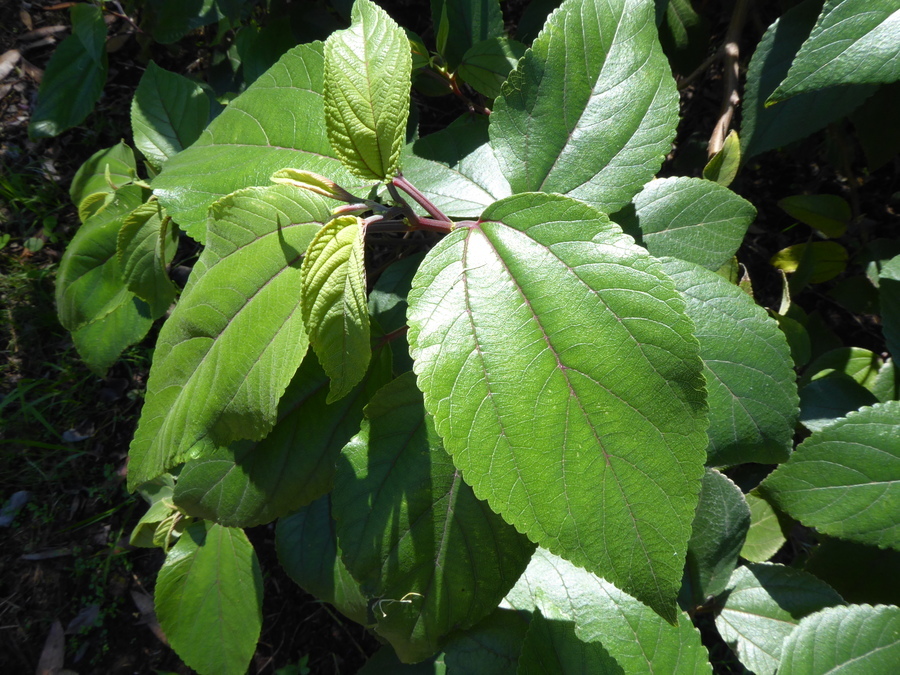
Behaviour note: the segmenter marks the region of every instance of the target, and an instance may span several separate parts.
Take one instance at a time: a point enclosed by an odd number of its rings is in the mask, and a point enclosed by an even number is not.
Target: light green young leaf
[[[895,0],[827,0],[813,30],[798,52],[785,79],[767,101],[769,105],[800,94],[838,85],[851,84],[884,84],[900,79],[900,8]]]
[[[768,564],[751,564],[736,569],[728,585],[724,605],[715,622],[721,636],[736,654],[743,665],[758,675],[773,675],[778,668],[784,639],[791,633],[802,618],[825,607],[843,604],[841,597],[826,584],[807,573],[780,565]]]
[[[829,608],[803,619],[783,644],[782,667],[778,670],[779,675],[804,675],[839,672],[843,675],[871,675],[892,673],[900,662],[900,608],[892,606],[849,605],[851,606]]]
[[[337,470],[332,501],[342,559],[367,596],[374,599],[375,630],[392,644],[403,662],[414,662],[434,654],[451,631],[471,627],[491,613],[525,568],[535,546],[475,497],[442,447],[430,417],[426,413],[412,373],[407,372],[380,390],[366,409],[361,432],[344,448]]]
[[[478,92],[489,98],[493,99],[500,94],[501,86],[526,50],[526,46],[516,41],[506,37],[496,37],[476,43],[466,51],[460,64],[458,73],[461,78]]]
[[[576,627],[573,621],[544,619],[540,611],[534,611],[526,633],[518,663],[517,675],[624,675],[622,668],[598,642],[584,642],[576,636]]]
[[[725,187],[731,184],[736,176],[741,164],[741,154],[740,141],[737,132],[732,130],[725,139],[722,149],[711,158],[703,170],[702,177],[707,180],[713,181]]]
[[[29,123],[29,136],[34,139],[53,137],[81,123],[93,109],[102,92],[107,77],[108,63],[106,48],[107,27],[100,7],[87,3],[77,3],[70,8],[73,34],[64,39],[55,50],[43,74],[37,101]]]
[[[327,403],[339,400],[353,389],[366,372],[371,356],[369,318],[367,306],[364,250],[364,222],[356,216],[341,216],[332,220],[318,232],[308,248],[301,267],[301,301],[304,321],[309,332],[309,340],[331,382]]]
[[[174,257],[178,243],[176,227],[160,208],[158,202],[152,201],[140,206],[125,218],[118,234],[117,253],[123,279],[129,290],[147,303],[154,319],[163,316],[175,299],[175,287],[167,276],[166,268]]]
[[[715,273],[682,260],[664,259],[663,270],[674,282],[686,303],[685,311],[695,325],[707,385],[710,424],[706,463],[712,467],[749,462],[774,463],[785,461],[790,455],[793,435],[798,416],[798,398],[789,346],[777,323],[742,290]]]
[[[750,525],[750,509],[740,489],[727,477],[712,469],[707,469],[703,482],[696,514],[692,526],[692,534],[689,540],[685,571],[685,582],[681,595],[695,607],[704,604],[708,597],[717,595],[724,590],[738,562],[738,557]]]
[[[69,192],[72,202],[78,209],[87,198],[97,193],[111,193],[116,189],[108,184],[107,176],[116,187],[121,187],[133,181],[136,176],[136,165],[133,149],[121,140],[117,145],[99,151],[95,153],[79,167],[70,185]]]
[[[422,138],[405,148],[403,160],[404,176],[431,200],[447,217],[476,218],[490,204],[511,194],[510,186],[504,175],[488,137],[488,119],[466,115],[458,119],[445,129]]]
[[[131,489],[196,454],[193,446],[207,437],[220,446],[244,438],[259,440],[269,432],[277,417],[277,404],[307,350],[307,332],[298,301],[301,256],[330,213],[325,199],[306,191],[279,185],[268,188],[250,188],[219,201],[210,212],[209,239],[174,310],[160,332],[140,422],[131,446],[128,481]]]
[[[168,161],[152,186],[163,207],[189,235],[201,242],[205,240],[208,207],[223,196],[245,187],[270,185],[270,175],[286,166],[323,174],[338,182],[352,181],[331,149],[323,124],[323,59],[321,42],[293,48],[242,94],[231,102],[191,146]]]
[[[897,432],[900,409],[900,402],[890,401],[861,409],[814,433],[797,448],[788,462],[777,469],[758,487],[761,493],[781,509],[805,525],[819,529],[823,533],[867,544],[900,549],[900,522],[897,518],[897,506],[900,502],[900,436]]]
[[[390,350],[382,349],[376,356],[364,379],[348,396],[333,404],[326,404],[328,379],[312,353],[308,353],[278,405],[278,421],[266,437],[259,441],[237,441],[229,446],[217,448],[185,464],[180,473],[173,500],[184,513],[234,527],[248,527],[267,523],[318,498],[332,488],[336,459],[342,448],[359,429],[363,408],[373,394],[391,378]]]
[[[801,387],[813,380],[828,377],[836,372],[844,374],[852,378],[861,385],[872,392],[879,369],[884,365],[881,357],[869,350],[857,347],[842,347],[824,353],[813,361],[806,369],[800,380]]]
[[[546,619],[556,621],[574,621],[576,637],[585,642],[601,644],[626,673],[665,673],[669,675],[695,675],[712,672],[707,653],[700,640],[700,634],[685,614],[680,613],[677,627],[668,623],[646,606],[604,580],[539,547],[514,589],[507,595],[506,604],[525,612],[537,608]]]
[[[656,256],[670,256],[698,264],[711,270],[717,270],[734,256],[741,244],[748,228],[756,216],[756,209],[748,202],[727,188],[711,181],[685,177],[676,177],[652,181],[635,197],[634,203],[643,241],[650,253]]]
[[[564,194],[584,200],[611,214],[623,207],[658,170],[671,145],[678,119],[678,99],[674,80],[658,41],[653,4],[642,0],[568,0],[550,16],[541,34],[509,77],[490,117],[490,139],[514,193],[536,191]]]
[[[793,60],[805,39],[809,36],[822,5],[821,0],[807,0],[787,11],[769,27],[759,44],[748,68],[746,89],[742,106],[743,117],[740,135],[742,156],[744,161],[765,151],[783,146],[809,135],[848,114],[874,93],[877,87],[873,85],[844,85],[802,94],[769,108],[765,108],[765,101],[787,74]]]
[[[103,317],[82,326],[72,332],[73,341],[79,355],[93,372],[103,378],[107,371],[118,359],[125,348],[139,342],[147,335],[153,322],[148,304],[128,292],[124,292],[116,296],[115,302],[106,306],[107,312]]]
[[[477,225],[457,230],[432,249],[418,270],[409,299],[409,337],[419,383],[447,450],[479,496],[533,540],[615,582],[671,620],[699,488],[706,443],[702,361],[679,295],[659,264],[592,206],[559,195],[525,194],[504,199],[486,210]]]
[[[325,43],[324,113],[328,137],[336,154],[350,172],[364,179],[388,180],[398,173],[400,153],[404,142],[409,109],[410,77],[412,64],[409,42],[404,31],[379,7],[369,0],[356,0],[352,12],[351,28],[333,33]]]
[[[337,546],[335,524],[331,514],[331,500],[329,494],[278,520],[275,533],[278,558],[286,573],[302,588],[320,600],[331,604],[351,620],[363,625],[368,625],[368,602],[341,559],[341,553]]]
[[[172,647],[187,665],[202,674],[244,675],[255,651],[261,628],[263,583],[260,569],[253,547],[241,529],[223,527],[211,523],[199,522],[188,527],[168,555],[158,577],[154,595],[156,615]]]
[[[131,107],[131,122],[135,145],[154,166],[159,168],[170,158],[196,141],[207,124],[209,116],[209,100],[198,83],[175,73],[164,70],[151,60],[135,92]]]
[[[122,270],[116,252],[118,234],[126,217],[143,203],[143,191],[140,187],[131,185],[116,191],[109,203],[90,218],[78,230],[66,250],[60,263],[56,283],[56,305],[60,322],[67,330],[74,331],[111,313],[118,307],[132,301],[133,293],[127,290],[122,279]]]
[[[883,330],[888,349],[895,362],[900,358],[900,254],[884,264],[879,275],[880,300]]]
[[[504,32],[503,16],[499,0],[431,0],[432,14],[434,25],[444,32],[445,44],[438,43],[437,48],[451,69],[456,69],[462,61],[467,50],[475,44],[488,39],[502,36]]]
[[[786,541],[786,528],[782,521],[791,521],[778,512],[763,498],[754,490],[744,496],[750,508],[751,520],[745,542],[740,552],[740,556],[748,561],[760,563],[768,561],[781,547]]]

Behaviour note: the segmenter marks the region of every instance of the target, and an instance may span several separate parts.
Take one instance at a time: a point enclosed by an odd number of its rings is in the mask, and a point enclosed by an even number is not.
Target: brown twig
[[[708,145],[708,156],[711,157],[721,150],[729,130],[735,109],[740,102],[739,83],[740,66],[739,61],[740,52],[739,45],[739,40],[746,18],[750,0],[737,0],[721,50],[724,60],[725,84],[722,104],[718,120],[711,135]]]

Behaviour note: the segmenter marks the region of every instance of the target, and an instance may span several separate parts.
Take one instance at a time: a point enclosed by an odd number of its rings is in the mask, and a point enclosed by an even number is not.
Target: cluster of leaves
[[[868,672],[887,672],[899,657],[900,608],[864,567],[845,573],[846,560],[894,561],[900,542],[898,480],[900,399],[893,363],[858,347],[817,352],[815,323],[791,299],[806,286],[830,279],[834,262],[817,237],[772,261],[792,276],[778,313],[758,306],[734,256],[756,214],[753,206],[726,187],[748,157],[814,132],[900,77],[895,9],[859,0],[799,4],[768,29],[751,61],[743,125],[700,178],[653,179],[676,134],[679,98],[656,23],[667,17],[646,0],[567,0],[550,14],[528,48],[504,36],[496,0],[434,1],[435,53],[369,0],[356,0],[348,28],[290,50],[207,125],[210,104],[199,85],[151,65],[136,92],[132,114],[135,145],[145,158],[152,180],[137,179],[134,153],[124,144],[96,153],[71,186],[83,223],[61,263],[57,297],[60,317],[87,362],[100,372],[163,315],[141,419],[130,450],[128,482],[152,502],[132,541],[168,550],[155,592],[158,617],[178,655],[201,673],[243,673],[261,627],[262,572],[243,528],[275,521],[280,561],[296,582],[391,644],[370,668],[431,660],[437,672],[712,672],[695,620],[712,612],[719,634],[746,668],[757,673],[819,673],[851,662]],[[424,77],[468,99],[472,111],[437,133],[407,142],[411,85]],[[900,354],[900,257],[887,258],[881,245],[864,281],[891,355]],[[437,233],[426,255],[396,256],[376,274],[366,249],[373,237],[419,231]],[[830,238],[844,235],[850,218],[826,199],[795,198],[783,207]],[[770,563],[794,521],[816,530],[820,541],[805,570]],[[204,246],[180,294],[166,274],[181,235]]]

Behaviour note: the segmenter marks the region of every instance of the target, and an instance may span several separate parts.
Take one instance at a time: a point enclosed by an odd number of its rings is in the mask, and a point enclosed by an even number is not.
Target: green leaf
[[[308,353],[278,405],[278,420],[267,436],[259,441],[241,441],[203,453],[201,458],[188,461],[180,473],[174,496],[175,503],[186,514],[215,521],[222,525],[248,527],[269,522],[318,498],[332,488],[336,459],[341,449],[359,429],[363,408],[370,396],[391,378],[391,358],[388,350],[380,350],[363,381],[346,397],[334,404],[326,404],[328,379],[312,354]]]
[[[456,69],[462,61],[469,48],[478,43],[488,39],[502,36],[504,32],[503,14],[498,0],[431,0],[432,14],[435,26],[444,30],[449,38],[444,45],[438,44],[438,51],[444,58],[451,69]]]
[[[660,28],[660,41],[675,70],[686,75],[698,67],[706,56],[709,49],[710,31],[708,21],[694,10],[690,0],[665,0],[665,16]]]
[[[896,362],[900,355],[900,254],[883,265],[879,275],[880,300],[883,330],[888,350]]]
[[[750,526],[743,546],[740,552],[740,557],[752,562],[762,563],[767,561],[774,556],[786,541],[786,536],[789,532],[788,519],[771,505],[754,490],[744,496],[750,508]]]
[[[615,582],[673,621],[684,553],[697,500],[706,443],[703,383],[697,344],[678,293],[656,262],[593,207],[559,195],[523,194],[494,203],[473,227],[456,230],[431,250],[417,273],[409,299],[409,338],[419,384],[447,449],[479,497],[533,540]]]
[[[175,299],[175,289],[166,272],[167,265],[173,260],[178,244],[177,230],[172,222],[162,211],[155,200],[141,205],[124,218],[117,240],[117,254],[121,269],[121,273],[128,290],[147,302],[153,319],[163,316]]]
[[[879,371],[874,384],[871,390],[881,402],[900,399],[900,390],[898,387],[900,380],[897,376],[896,368],[893,360],[887,360]]]
[[[331,148],[324,129],[322,95],[324,62],[321,42],[295,47],[240,96],[232,101],[191,146],[166,162],[160,175],[154,179],[152,186],[163,207],[190,236],[201,241],[205,240],[208,207],[219,198],[245,187],[270,185],[270,175],[286,166],[323,174],[340,183],[349,178]]]
[[[474,44],[465,53],[459,66],[458,73],[463,80],[478,92],[491,99],[500,95],[501,86],[526,50],[526,46],[507,37],[494,37]]]
[[[699,502],[692,526],[692,534],[689,540],[685,571],[685,589],[688,600],[695,606],[703,605],[708,597],[717,595],[725,589],[738,561],[738,557],[750,525],[750,509],[740,489],[727,477],[712,469],[707,469],[703,479]]]
[[[757,212],[751,204],[728,189],[711,181],[685,177],[677,177],[651,181],[634,199],[636,214],[646,248],[655,256],[670,256],[698,264],[711,270],[717,270],[734,256]]]
[[[74,331],[111,313],[118,307],[131,301],[133,294],[126,289],[121,277],[121,268],[116,253],[117,237],[126,217],[143,203],[143,190],[137,186],[127,186],[116,191],[111,201],[79,228],[63,255],[57,275],[55,299],[60,322],[67,330]]]
[[[196,455],[191,450],[197,442],[208,437],[220,446],[242,438],[263,439],[276,421],[278,402],[307,350],[307,332],[298,301],[301,256],[330,213],[324,198],[287,186],[247,189],[219,201],[211,211],[208,240],[177,305],[160,332],[147,387],[146,401],[130,451],[128,484],[131,488]]]
[[[814,548],[804,569],[833,587],[848,602],[858,604],[863,603],[876,604],[880,603],[900,605],[900,578],[895,571],[900,568],[900,552],[892,549],[881,549],[852,542],[820,536],[820,544]]]
[[[663,269],[684,297],[686,314],[694,322],[707,386],[710,424],[706,463],[714,467],[748,462],[773,463],[785,461],[790,455],[798,413],[798,399],[789,347],[777,324],[742,290],[713,272],[680,260],[665,259]]]
[[[86,3],[77,3],[70,8],[73,34],[64,39],[55,50],[43,74],[36,104],[29,123],[29,135],[32,139],[49,138],[78,125],[90,114],[100,97],[107,77],[108,63],[106,48],[107,27],[100,7]]]
[[[532,616],[523,644],[517,671],[518,675],[608,675],[624,674],[622,668],[598,642],[583,642],[577,637],[575,624],[571,621],[553,620],[546,619],[537,610]]]
[[[330,603],[350,619],[363,625],[367,625],[367,601],[342,561],[336,538],[334,522],[331,515],[331,498],[326,495],[278,521],[275,533],[278,558],[287,573],[297,584],[320,600]]]
[[[403,158],[404,176],[443,212],[450,217],[472,218],[480,215],[483,210],[494,202],[510,195],[511,191],[488,137],[488,119],[466,115],[458,119],[445,129],[421,138],[405,149]]]
[[[158,576],[155,592],[155,607],[158,620],[172,647],[188,666],[203,674],[244,675],[255,651],[261,628],[263,583],[260,568],[252,546],[242,530],[199,521],[188,528],[169,553]]]
[[[151,60],[135,92],[131,107],[131,122],[135,145],[154,167],[160,167],[169,159],[196,141],[207,124],[209,116],[209,100],[199,84],[180,75],[164,70]]]
[[[778,206],[791,216],[817,230],[827,237],[834,238],[841,237],[846,231],[852,215],[849,203],[842,198],[835,195],[820,194],[822,195],[797,195],[778,200]]]
[[[96,152],[80,166],[73,179],[69,189],[70,198],[75,206],[80,208],[85,199],[97,193],[111,193],[115,191],[115,187],[109,185],[107,176],[117,188],[132,182],[136,176],[136,164],[133,151],[123,140],[116,145]]]
[[[900,414],[900,402],[893,401],[864,408],[813,434],[796,449],[790,460],[770,475],[759,487],[765,497],[797,520],[824,533],[862,543],[900,549],[900,524],[897,519],[897,505],[900,498],[900,437],[897,433],[897,421]]]
[[[72,331],[72,338],[79,355],[93,372],[103,378],[107,371],[117,360],[125,348],[141,341],[148,333],[153,322],[148,305],[131,293],[125,292],[116,296],[116,301],[107,305],[108,312],[96,320]]]
[[[642,0],[567,0],[548,20],[542,32],[508,79],[490,117],[490,138],[513,192],[538,191],[565,194],[588,202],[611,214],[625,205],[656,172],[670,149],[678,118],[678,99],[675,84],[658,41],[653,5]]]
[[[477,673],[481,675],[516,675],[523,640],[528,629],[529,619],[522,613],[510,609],[498,608],[477,625],[452,637],[444,647],[444,660],[451,673]]]
[[[146,3],[153,9],[150,22],[150,29],[154,40],[162,44],[170,44],[177,41],[195,29],[220,21],[226,14],[221,6],[231,4],[226,0],[192,0],[192,2],[170,2],[166,0],[150,0]]]
[[[800,422],[811,431],[818,431],[832,424],[835,420],[863,407],[878,402],[877,397],[847,374],[839,372],[832,372],[826,376],[816,380],[800,389]]]
[[[758,675],[774,675],[777,668],[780,675],[779,663],[782,653],[782,642],[794,629],[803,617],[830,606],[843,604],[842,598],[823,582],[804,572],[780,565],[768,564],[749,564],[736,570],[729,583],[723,606],[715,622],[721,636],[736,654],[743,665]]]
[[[379,7],[369,0],[356,0],[353,7],[351,28],[333,33],[325,43],[324,111],[328,137],[336,154],[350,172],[364,179],[388,180],[398,173],[400,155],[404,140],[409,109],[411,58],[409,42],[404,31]]]
[[[779,670],[779,675],[807,675],[811,673],[827,673],[838,672],[848,675],[867,675],[892,672],[900,661],[900,608],[893,606],[852,605],[844,607],[833,607],[805,618],[785,641],[783,648],[782,666]]]
[[[304,321],[308,329],[310,342],[331,381],[328,403],[336,401],[349,393],[366,372],[371,356],[369,321],[367,306],[364,249],[364,227],[362,219],[355,216],[342,216],[333,219],[318,232],[308,247],[301,269],[301,299]]]
[[[768,99],[767,104],[777,103],[796,95],[838,85],[853,84],[881,84],[897,81],[900,76],[900,11],[895,0],[827,0],[808,39],[803,43],[785,79]]]
[[[882,85],[873,96],[853,112],[851,117],[858,140],[864,151],[869,171],[873,172],[885,165],[900,153],[900,126],[892,122],[900,116],[900,82],[887,85]]]
[[[829,376],[835,372],[842,373],[852,378],[858,383],[871,391],[883,362],[880,356],[866,349],[855,347],[843,347],[824,353],[817,358],[808,366],[800,380],[801,387],[813,380]]]
[[[733,129],[727,136],[721,149],[712,157],[704,168],[702,177],[726,187],[731,184],[736,176],[741,164],[741,154],[740,141],[737,133]]]
[[[769,108],[765,107],[765,101],[787,74],[796,53],[812,29],[821,6],[821,0],[808,0],[786,12],[768,28],[751,60],[748,70],[742,106],[742,123],[740,134],[743,161],[765,151],[783,146],[812,134],[848,114],[875,92],[876,87],[872,85],[845,85],[802,94]]]
[[[366,409],[366,420],[359,434],[344,448],[337,470],[332,498],[339,542],[345,563],[367,596],[374,599],[375,630],[392,644],[403,662],[415,662],[433,654],[452,630],[469,628],[491,613],[527,565],[535,546],[476,498],[442,448],[430,417],[426,413],[412,373],[406,373],[380,390]]]
[[[654,612],[607,581],[539,548],[525,572],[507,597],[507,603],[516,609],[530,611],[536,607],[546,619],[554,621],[575,621],[575,634],[580,640],[590,643],[599,642],[627,673],[663,673],[674,675],[693,675],[712,672],[705,647],[701,643],[699,633],[685,614],[681,612],[677,626],[666,622]]]
[[[808,282],[813,283],[822,283],[836,277],[845,270],[849,256],[846,249],[838,243],[829,241],[816,241],[809,243],[797,244],[784,248],[773,256],[770,261],[773,266],[788,273],[794,273],[799,272],[804,275],[808,275]]]

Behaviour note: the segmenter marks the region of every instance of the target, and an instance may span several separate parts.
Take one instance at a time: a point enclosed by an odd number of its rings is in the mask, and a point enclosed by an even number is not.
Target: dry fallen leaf
[[[36,671],[36,675],[59,675],[64,665],[65,642],[63,626],[59,620],[55,620],[51,627],[44,645]]]

